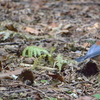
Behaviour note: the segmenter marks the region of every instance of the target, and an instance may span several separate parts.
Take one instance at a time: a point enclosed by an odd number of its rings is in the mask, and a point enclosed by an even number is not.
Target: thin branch
[[[24,44],[21,42],[6,42],[4,43],[0,43],[0,46],[7,45],[15,45]]]

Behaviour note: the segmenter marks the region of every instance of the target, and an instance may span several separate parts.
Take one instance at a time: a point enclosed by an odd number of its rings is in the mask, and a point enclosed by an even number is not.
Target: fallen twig
[[[0,43],[0,46],[7,45],[15,45],[24,44],[21,42],[7,42],[5,43]]]

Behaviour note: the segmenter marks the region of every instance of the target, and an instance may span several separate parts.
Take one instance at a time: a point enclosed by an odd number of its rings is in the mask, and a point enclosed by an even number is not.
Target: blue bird
[[[98,61],[100,61],[100,41],[98,41],[93,45],[92,45],[85,56],[80,57],[76,59],[74,59],[78,62],[80,62],[90,58],[92,58]]]

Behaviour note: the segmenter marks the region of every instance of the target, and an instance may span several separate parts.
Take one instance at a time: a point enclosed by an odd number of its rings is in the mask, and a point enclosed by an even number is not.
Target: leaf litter
[[[100,83],[99,76],[100,78],[99,71],[99,62],[92,60],[92,62],[85,61],[81,63],[74,62],[74,59],[86,54],[87,50],[98,40],[100,39],[100,12],[99,14],[100,9],[100,5],[99,0],[86,0],[88,1],[80,0],[23,0],[0,0],[0,10],[1,8],[0,17],[0,99],[3,100],[34,100],[32,99],[41,100],[95,100],[97,99],[93,96],[100,93],[99,87]],[[40,48],[47,53],[46,54],[41,52]],[[26,49],[24,56],[21,53]],[[36,47],[30,49],[30,51],[28,47]]]

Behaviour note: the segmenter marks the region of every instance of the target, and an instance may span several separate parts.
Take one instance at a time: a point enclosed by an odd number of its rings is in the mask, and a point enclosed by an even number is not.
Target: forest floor
[[[89,61],[89,59],[79,63],[74,60],[81,56],[85,55],[88,50],[96,41],[100,39],[100,0],[0,0],[0,100],[96,100],[100,99],[100,84],[99,63],[93,60]]]

